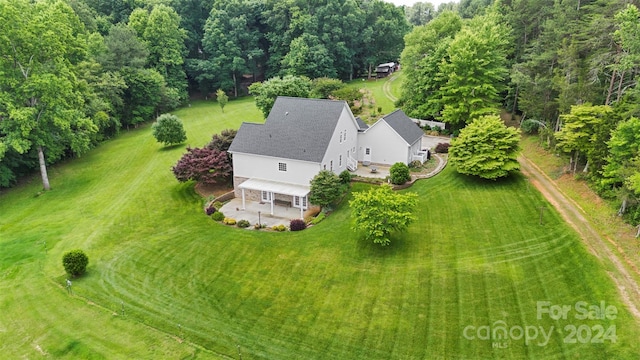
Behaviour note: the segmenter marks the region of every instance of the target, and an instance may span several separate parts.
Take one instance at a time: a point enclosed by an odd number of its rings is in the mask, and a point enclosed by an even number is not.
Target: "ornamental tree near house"
[[[210,184],[215,184],[229,180],[232,175],[232,169],[226,152],[215,149],[203,148],[192,148],[188,147],[187,151],[172,169],[177,181],[184,182],[192,180],[203,183]]]
[[[234,139],[237,134],[237,129],[226,129],[222,130],[220,134],[214,134],[210,142],[206,146],[207,148],[212,149],[216,149],[220,151],[228,151],[229,148]]]
[[[518,157],[520,134],[519,129],[506,127],[498,116],[485,116],[475,120],[460,131],[460,135],[452,141],[449,150],[449,160],[456,168],[459,173],[476,176],[486,179],[494,180],[506,176],[511,172],[519,169]]]
[[[394,192],[390,185],[384,184],[377,188],[373,188],[368,191],[354,193],[350,205],[352,211],[353,227],[354,230],[364,232],[365,239],[381,245],[386,246],[391,243],[391,233],[394,231],[401,231],[407,228],[411,222],[415,220],[412,210],[417,204],[417,194],[413,193],[402,193]]]
[[[157,141],[166,145],[179,144],[183,142],[187,139],[185,130],[181,121],[177,116],[170,114],[161,114],[152,125],[152,132]]]
[[[310,181],[310,192],[309,199],[310,203],[324,207],[328,206],[334,202],[343,194],[345,187],[340,177],[331,171],[327,170],[322,170]]]

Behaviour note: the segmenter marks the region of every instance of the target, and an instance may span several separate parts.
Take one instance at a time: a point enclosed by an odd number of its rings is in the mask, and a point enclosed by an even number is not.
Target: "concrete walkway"
[[[424,174],[412,175],[412,182],[419,179],[424,179],[432,177],[436,175],[444,169],[447,164],[447,159],[443,156],[439,154],[433,152],[432,157],[433,157],[438,160],[438,164],[435,169],[430,172],[426,174]]]

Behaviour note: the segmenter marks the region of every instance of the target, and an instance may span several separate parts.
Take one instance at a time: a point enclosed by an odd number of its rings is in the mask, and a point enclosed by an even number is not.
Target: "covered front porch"
[[[277,182],[263,179],[252,178],[241,183],[238,187],[241,191],[242,210],[247,210],[247,192],[251,191],[259,193],[260,204],[268,204],[268,212],[273,216],[276,205],[286,208],[294,208],[299,209],[299,218],[304,218],[304,212],[308,207],[308,195],[310,191],[309,186],[281,182]]]

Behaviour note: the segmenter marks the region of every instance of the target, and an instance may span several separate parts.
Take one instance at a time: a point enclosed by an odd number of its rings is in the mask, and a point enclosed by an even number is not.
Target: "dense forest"
[[[637,85],[640,62],[640,14],[637,1],[605,0],[515,0],[495,1],[487,6],[469,6],[477,1],[462,1],[459,11],[445,11],[423,26],[415,27],[406,37],[401,60],[406,77],[402,97],[398,103],[410,115],[420,118],[434,118],[447,122],[454,132],[479,116],[506,110],[517,117],[524,132],[539,134],[544,145],[557,154],[566,155],[568,171],[587,180],[604,197],[617,200],[620,205],[619,214],[637,224],[640,220],[640,91]]]
[[[287,75],[347,80],[370,76],[378,63],[399,60],[406,78],[398,105],[413,117],[444,120],[454,133],[479,116],[505,110],[517,117],[524,132],[538,133],[549,150],[567,155],[569,170],[587,179],[603,196],[620,201],[620,213],[636,223],[640,221],[640,88],[636,87],[640,58],[640,14],[637,0],[463,0],[435,7],[427,2],[403,8],[378,0],[212,0],[0,0],[0,187],[12,186],[19,178],[40,168],[45,188],[49,188],[45,166],[65,158],[78,156],[125,128],[131,128],[187,103],[192,96],[210,97],[220,89],[232,97],[246,95],[252,83]]]
[[[194,93],[206,97],[221,89],[233,97],[246,94],[251,83],[276,76],[288,75],[350,79],[371,71],[378,63],[397,60],[404,46],[403,37],[411,28],[402,8],[377,0],[328,0],[311,2],[300,0],[142,0],[138,1],[64,0],[0,0],[0,187],[11,186],[22,176],[40,167],[45,189],[49,188],[45,166],[61,159],[80,155],[104,139],[115,136],[121,128],[130,128],[186,103]]]

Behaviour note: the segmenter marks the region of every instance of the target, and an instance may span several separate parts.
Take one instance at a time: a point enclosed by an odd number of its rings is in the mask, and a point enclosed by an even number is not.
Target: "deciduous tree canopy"
[[[188,147],[187,151],[172,169],[175,176],[178,181],[184,182],[192,180],[207,184],[215,184],[227,181],[231,178],[232,173],[232,169],[226,152],[215,149],[203,148],[192,148]]]
[[[519,168],[518,158],[520,134],[519,129],[507,128],[498,116],[485,116],[475,120],[460,131],[460,136],[452,140],[449,150],[449,159],[459,173],[476,176],[486,179],[494,180],[508,175]]]
[[[354,192],[353,198],[350,202],[354,230],[362,232],[366,240],[385,246],[391,244],[391,236],[394,231],[401,231],[407,228],[411,222],[415,220],[413,213],[415,207],[417,203],[417,195],[414,193],[402,193],[394,192],[389,185],[384,184],[376,188],[361,192]]]
[[[183,124],[177,116],[170,114],[163,114],[158,117],[156,121],[152,126],[152,132],[157,141],[166,145],[179,144],[183,142],[187,139]]]

